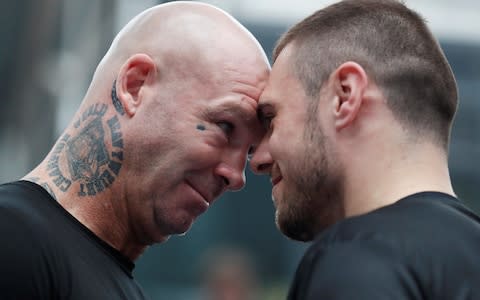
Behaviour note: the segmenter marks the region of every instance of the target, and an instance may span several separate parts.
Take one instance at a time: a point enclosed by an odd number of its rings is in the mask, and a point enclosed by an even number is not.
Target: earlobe
[[[357,117],[363,102],[363,95],[368,83],[368,79],[365,71],[360,65],[354,62],[346,62],[336,69],[333,74],[336,99],[335,114],[335,126],[337,130],[341,130],[352,124]]]
[[[114,97],[114,89],[116,92],[117,100],[124,112],[130,117],[134,115],[138,107],[142,101],[142,89],[148,84],[151,77],[156,71],[156,67],[152,58],[145,54],[136,54],[132,56],[124,63],[120,69],[116,83],[112,92],[112,97]]]

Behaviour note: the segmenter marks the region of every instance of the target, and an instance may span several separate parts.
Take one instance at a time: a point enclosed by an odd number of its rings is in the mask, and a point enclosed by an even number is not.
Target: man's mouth
[[[189,186],[194,190],[203,198],[206,203],[211,204],[212,201],[213,203],[213,198],[209,197],[207,192],[206,192],[199,188],[195,185],[188,181],[186,181]]]

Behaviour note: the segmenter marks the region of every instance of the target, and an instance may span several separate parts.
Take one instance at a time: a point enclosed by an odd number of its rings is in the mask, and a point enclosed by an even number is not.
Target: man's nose
[[[221,177],[225,183],[226,189],[235,191],[241,189],[245,186],[246,180],[245,174],[246,156],[246,151],[237,151],[233,153],[225,154],[226,156],[221,163],[217,166],[216,170],[216,174]]]
[[[266,139],[265,139],[256,147],[251,155],[250,163],[250,167],[254,173],[261,175],[262,174],[269,174],[271,170],[273,164],[273,160],[271,155],[268,149],[268,144]]]

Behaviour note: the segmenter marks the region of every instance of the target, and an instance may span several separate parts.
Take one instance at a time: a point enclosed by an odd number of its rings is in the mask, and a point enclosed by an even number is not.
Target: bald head
[[[222,65],[228,68],[235,69],[235,64],[254,65],[262,63],[268,66],[268,60],[263,50],[258,42],[248,30],[231,16],[218,8],[204,3],[178,1],[153,7],[144,11],[132,19],[116,36],[110,48],[95,72],[94,82],[97,80],[110,82],[126,60],[134,54],[142,53],[151,57],[160,69],[169,69],[170,71],[187,72],[192,76],[198,76],[205,79],[205,72],[216,66]],[[202,70],[201,74],[195,74],[198,70]]]

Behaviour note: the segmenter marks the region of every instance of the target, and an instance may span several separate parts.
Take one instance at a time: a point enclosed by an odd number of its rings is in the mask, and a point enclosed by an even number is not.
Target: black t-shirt
[[[371,300],[410,299],[453,300],[480,299],[480,218],[467,208],[457,199],[445,194],[433,192],[424,192],[409,196],[393,204],[363,215],[346,219],[322,232],[303,257],[290,290],[288,299],[305,300],[321,299],[332,300]]]
[[[99,238],[71,215],[40,186],[26,181],[17,182],[0,185],[0,299],[30,300],[55,299],[88,300],[97,299],[146,299],[132,275],[134,264],[115,249]]]

